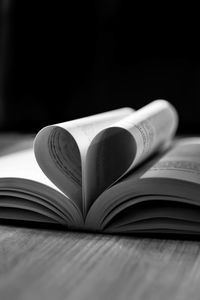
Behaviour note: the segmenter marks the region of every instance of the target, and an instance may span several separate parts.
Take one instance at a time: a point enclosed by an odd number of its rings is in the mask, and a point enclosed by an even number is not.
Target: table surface
[[[31,300],[44,299],[72,299],[76,300],[115,299],[144,299],[153,300],[160,299],[164,300],[173,299],[200,299],[200,240],[174,240],[98,234],[94,234],[47,229],[28,228],[21,226],[6,225],[0,224],[0,299],[14,300],[21,299]],[[0,139],[1,154],[18,148],[18,137],[11,135],[3,135]],[[29,145],[30,140],[25,137],[23,145]]]

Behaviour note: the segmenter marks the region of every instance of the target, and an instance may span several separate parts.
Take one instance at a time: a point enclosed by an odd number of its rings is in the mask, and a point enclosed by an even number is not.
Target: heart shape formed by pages
[[[81,149],[73,136],[66,130],[58,126],[50,126],[43,129],[37,137],[34,146],[36,158],[41,168],[46,175],[61,191],[72,199],[77,205],[82,207],[83,197],[87,211],[94,201],[102,192],[116,181],[128,170],[134,159],[136,152],[136,144],[131,134],[125,129],[117,127],[110,127],[99,132],[90,143],[85,154],[83,149]]]
[[[168,145],[176,130],[178,121],[177,113],[173,107],[167,102],[163,100],[157,100],[135,112],[129,108],[125,108],[97,115],[45,127],[40,131],[36,137],[34,146],[36,158],[42,170],[52,182],[80,208],[85,216],[95,199],[130,170],[150,156],[155,150]]]

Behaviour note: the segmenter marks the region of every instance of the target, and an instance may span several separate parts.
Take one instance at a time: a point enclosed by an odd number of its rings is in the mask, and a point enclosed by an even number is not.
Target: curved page
[[[170,217],[167,213],[165,204],[167,200],[170,206],[171,214],[171,218],[187,220],[193,222],[194,218],[195,209],[198,209],[198,214],[200,214],[199,190],[200,178],[200,166],[199,162],[200,152],[200,139],[190,138],[177,141],[172,148],[160,157],[154,158],[148,162],[148,167],[144,164],[142,169],[135,173],[133,172],[118,184],[113,186],[99,196],[90,209],[87,216],[86,225],[88,228],[95,226],[101,230],[106,227],[118,229],[131,228],[132,231],[136,230],[135,223],[140,221],[142,226],[142,218],[146,217],[151,223],[151,219],[160,218],[166,219]],[[180,203],[176,205],[180,211],[179,217],[174,215],[174,203]],[[185,204],[188,204],[192,210],[183,210]],[[143,205],[142,212],[138,211],[138,203]],[[151,213],[152,200],[156,204]],[[173,223],[169,228],[173,229]],[[141,213],[144,215],[141,219]],[[149,209],[149,204],[151,209]]]
[[[174,135],[178,124],[178,118],[175,109],[166,100],[157,100],[118,122],[110,126],[106,129],[100,132],[92,141],[87,153],[86,174],[86,192],[87,210],[99,195],[107,188],[144,160],[160,147],[166,144],[168,144]]]
[[[65,223],[69,225],[79,225],[83,223],[81,212],[74,202],[68,198],[47,178],[38,165],[34,156],[33,149],[28,149],[0,157],[0,207],[3,206],[8,208],[12,203],[13,207],[29,210],[44,216],[46,213],[51,211],[51,216],[56,220],[65,220]]]
[[[84,191],[85,183],[85,163],[87,150],[92,140],[99,131],[133,113],[132,108],[124,108],[96,115],[54,125],[43,128],[37,135],[34,144],[35,155],[38,163],[43,171],[48,177],[62,192],[73,200],[83,212],[85,215],[85,189]]]

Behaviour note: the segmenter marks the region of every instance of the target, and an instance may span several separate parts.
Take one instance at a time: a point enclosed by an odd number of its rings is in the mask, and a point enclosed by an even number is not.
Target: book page
[[[85,194],[84,189],[85,183],[85,163],[87,150],[92,140],[97,133],[108,126],[133,113],[135,111],[130,108],[123,108],[87,117],[50,126],[45,127],[37,134],[34,145],[35,153],[36,158],[41,168],[54,184],[74,201],[76,202],[81,210],[85,211],[85,207],[84,198]]]
[[[62,219],[65,224],[74,224],[79,222],[83,219],[78,207],[65,195],[47,178],[38,165],[34,155],[33,148],[31,148],[0,156],[0,208],[11,208],[22,209],[36,212],[47,216],[47,209],[48,211],[48,216],[52,216],[55,220]]]
[[[186,219],[182,209],[184,205],[190,205],[193,212],[200,207],[199,191],[200,181],[200,138],[184,138],[173,142],[172,146],[164,153],[160,153],[154,156],[141,166],[136,169],[131,171],[127,176],[101,194],[92,205],[88,213],[86,221],[88,228],[96,225],[97,227],[102,228],[115,217],[117,227],[123,221],[121,218],[126,209],[126,217],[129,212],[129,218],[124,219],[124,224],[129,221],[134,223],[134,219],[139,216],[137,213],[137,204],[143,205],[148,218],[155,217],[149,212],[148,205],[151,209],[153,201],[157,210],[162,218],[167,218],[165,204],[169,205],[172,218],[174,211],[174,206],[177,205],[179,212],[179,218]],[[194,221],[194,215],[187,210],[187,215],[189,220]],[[130,225],[131,230],[137,228],[135,226]],[[142,223],[140,228],[144,228]],[[159,222],[157,226],[159,227]]]
[[[129,131],[133,137],[136,143],[136,149],[137,151],[134,160],[129,168],[129,170],[137,165],[150,155],[160,146],[168,143],[173,137],[176,131],[178,124],[178,116],[176,111],[174,107],[168,102],[164,100],[156,100],[137,111],[134,115],[129,116],[115,124],[115,125],[123,128]]]
[[[173,179],[183,180],[195,183],[200,184],[200,138],[185,138],[177,141],[170,151],[169,151],[155,164],[146,172],[143,174],[142,178],[156,178],[154,177],[163,178],[168,178]]]
[[[111,125],[107,128],[99,133],[93,140],[89,148],[87,155],[86,174],[86,193],[87,209],[91,206],[94,201],[103,191],[109,187],[144,160],[160,147],[165,148],[171,141],[175,133],[178,123],[178,119],[177,114],[173,106],[168,102],[164,100],[157,100],[140,109],[134,113]]]

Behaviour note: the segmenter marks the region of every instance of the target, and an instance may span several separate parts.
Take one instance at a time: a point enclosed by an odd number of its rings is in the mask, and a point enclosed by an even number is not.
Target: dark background
[[[163,98],[173,103],[179,112],[180,118],[179,133],[200,133],[200,54],[198,45],[199,41],[199,22],[195,14],[190,12],[188,6],[176,8],[163,3],[161,7],[149,5],[141,2],[141,7],[135,6],[131,0],[127,2],[122,0],[57,2],[31,1],[19,1],[9,0],[1,1],[0,42],[0,131],[37,131],[43,126],[125,106],[130,106],[136,109],[155,99]]]

